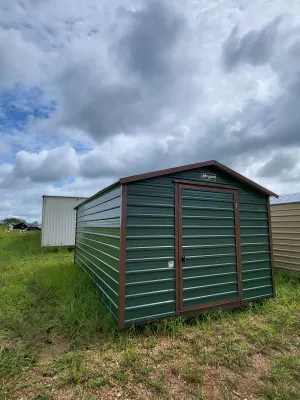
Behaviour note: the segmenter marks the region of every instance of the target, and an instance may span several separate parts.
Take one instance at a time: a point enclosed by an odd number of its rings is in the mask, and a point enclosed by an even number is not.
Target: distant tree
[[[39,224],[39,222],[38,221],[34,221],[33,224],[34,225],[38,226]]]
[[[10,223],[14,224],[22,222],[27,222],[23,219],[22,219],[14,217],[9,217],[11,218],[6,218],[1,221],[1,222],[3,225],[10,224]]]

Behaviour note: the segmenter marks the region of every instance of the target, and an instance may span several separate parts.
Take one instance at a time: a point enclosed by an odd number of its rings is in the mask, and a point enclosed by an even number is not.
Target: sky
[[[0,0],[0,219],[15,216],[31,221],[41,219],[42,195],[89,196],[121,177],[154,170],[214,159],[228,166],[278,194],[300,191],[300,2],[296,0],[186,0],[111,1],[88,0]]]

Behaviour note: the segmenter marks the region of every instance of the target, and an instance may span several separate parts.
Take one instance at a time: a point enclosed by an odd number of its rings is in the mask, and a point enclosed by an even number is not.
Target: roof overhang
[[[229,174],[238,180],[246,184],[263,193],[268,196],[272,196],[278,198],[279,196],[273,192],[260,185],[230,168],[214,160],[209,161],[201,162],[182,166],[150,172],[121,178],[117,181],[111,185],[97,192],[97,193],[81,203],[74,208],[76,210],[80,206],[88,202],[94,198],[107,191],[121,184],[126,184],[143,180],[157,177],[165,175],[172,174],[179,172],[187,171],[200,168],[213,166]]]
[[[237,179],[245,183],[259,191],[264,193],[269,196],[273,196],[277,198],[280,196],[271,191],[256,183],[228,167],[214,160],[208,161],[172,168],[161,170],[156,171],[122,178],[118,181],[122,184],[125,184],[141,180],[157,177],[164,175],[200,168],[213,166],[231,175]]]

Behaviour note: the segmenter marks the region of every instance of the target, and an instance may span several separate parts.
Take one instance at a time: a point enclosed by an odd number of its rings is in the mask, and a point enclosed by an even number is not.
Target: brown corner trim
[[[127,211],[127,185],[123,184],[121,187],[122,194],[121,197],[121,217],[120,240],[119,263],[119,280],[118,303],[118,327],[122,330],[125,326],[125,298],[126,276],[126,233]]]
[[[175,271],[176,289],[176,315],[179,315],[180,305],[181,282],[180,275],[180,268],[179,247],[180,249],[179,242],[179,237],[180,239],[179,230],[180,223],[179,225],[180,215],[180,206],[179,204],[180,200],[180,196],[179,185],[175,183],[175,265],[176,273]]]
[[[272,279],[273,293],[273,297],[276,297],[275,278],[275,268],[273,250],[272,230],[271,214],[270,209],[270,201],[268,196],[267,201],[268,218],[269,238],[269,243],[270,253],[271,265]]]

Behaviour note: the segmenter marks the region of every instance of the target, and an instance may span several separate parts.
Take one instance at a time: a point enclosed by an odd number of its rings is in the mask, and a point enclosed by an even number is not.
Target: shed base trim
[[[146,319],[135,322],[129,323],[128,322],[121,328],[127,328],[131,326],[139,326],[149,324],[156,322],[161,321],[161,322],[166,321],[173,319],[177,319],[178,317],[187,318],[192,317],[196,317],[207,312],[211,312],[216,310],[231,309],[241,309],[251,306],[249,305],[254,303],[258,304],[262,304],[267,300],[276,296],[272,295],[267,297],[243,302],[237,301],[232,301],[228,303],[220,305],[215,304],[213,305],[197,309],[196,310],[182,311],[175,315],[168,317],[163,317],[151,319]]]

